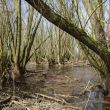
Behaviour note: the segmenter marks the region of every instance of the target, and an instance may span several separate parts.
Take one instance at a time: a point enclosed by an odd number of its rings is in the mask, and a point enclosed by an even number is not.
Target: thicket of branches
[[[85,0],[54,0],[50,1],[50,0],[45,1],[41,0],[28,0],[22,1],[24,0],[1,0],[0,5],[0,59],[1,67],[0,71],[3,78],[5,76],[7,72],[6,73],[7,68],[11,68],[14,74],[15,79],[22,76],[25,72],[25,68],[27,64],[31,61],[38,63],[44,61],[48,61],[50,65],[53,64],[59,64],[69,60],[77,59],[81,60],[88,59],[93,66],[101,73],[101,77],[107,81],[107,86],[110,79],[110,45],[109,40],[110,42],[109,34],[110,36],[109,30],[110,12],[109,1],[105,0],[106,1],[100,0],[93,1]],[[12,76],[11,71],[9,76]],[[47,22],[48,19],[51,23]],[[53,26],[54,23],[57,27]],[[29,3],[28,5],[25,1]],[[33,8],[30,6],[32,4]]]

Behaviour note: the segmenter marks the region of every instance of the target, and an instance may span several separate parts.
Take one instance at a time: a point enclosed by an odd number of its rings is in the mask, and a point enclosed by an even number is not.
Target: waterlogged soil
[[[100,82],[99,74],[91,67],[87,65],[88,66],[76,66],[70,65],[60,66],[48,67],[48,65],[40,65],[36,66],[35,64],[31,64],[27,66],[27,69],[28,71],[25,76],[25,80],[22,82],[18,82],[15,86],[14,82],[13,84],[6,87],[0,92],[1,98],[1,100],[6,98],[10,95],[8,94],[13,94],[14,96],[14,98],[7,104],[9,105],[4,105],[3,110],[81,110],[82,105],[78,104],[83,100],[79,99],[79,94],[83,91],[87,84],[89,82],[94,85]],[[48,96],[53,97],[56,99],[60,100],[60,102],[49,98],[45,96]],[[38,94],[43,94],[44,96],[42,96],[38,97]],[[65,100],[68,104],[64,104]]]

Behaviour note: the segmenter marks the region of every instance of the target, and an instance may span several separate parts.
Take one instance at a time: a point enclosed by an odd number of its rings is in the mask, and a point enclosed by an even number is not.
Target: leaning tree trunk
[[[86,32],[82,29],[75,25],[74,22],[71,22],[54,12],[55,11],[51,9],[47,4],[42,1],[44,0],[24,0],[26,1],[31,5],[40,13],[48,20],[52,23],[54,24],[61,29],[71,35],[79,41],[83,43],[85,45],[90,49],[94,51],[96,54],[100,56],[100,57],[104,62],[107,68],[107,73],[105,73],[105,77],[107,81],[107,85],[109,85],[110,81],[109,82],[110,78],[110,53],[105,45],[104,46],[101,42],[93,40],[90,36],[88,36]]]

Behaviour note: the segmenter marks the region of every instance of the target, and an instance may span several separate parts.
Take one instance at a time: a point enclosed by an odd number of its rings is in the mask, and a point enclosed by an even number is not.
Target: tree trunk
[[[47,4],[42,1],[44,0],[24,0],[26,1],[31,5],[40,13],[48,20],[52,23],[54,24],[61,29],[71,35],[79,41],[81,42],[85,45],[90,49],[94,51],[96,54],[100,56],[100,57],[104,62],[107,67],[107,71],[109,72],[105,73],[107,77],[106,80],[107,78],[107,84],[109,79],[110,81],[110,77],[108,77],[110,74],[110,53],[105,45],[104,46],[101,42],[93,40],[90,36],[88,36],[86,32],[82,29],[75,25],[74,22],[69,21],[65,18],[64,18],[53,11]]]

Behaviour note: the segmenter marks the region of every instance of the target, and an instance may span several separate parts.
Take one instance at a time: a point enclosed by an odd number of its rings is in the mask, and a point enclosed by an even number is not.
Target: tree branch
[[[87,34],[83,29],[79,28],[75,25],[74,24],[73,22],[69,21],[58,14],[53,11],[55,10],[53,10],[42,0],[24,0],[26,1],[32,6],[41,14],[49,21],[64,31],[71,35],[79,41],[83,43],[85,45],[90,49],[94,51],[97,54],[106,62],[105,60],[107,60],[110,58],[105,58],[106,56],[110,56],[110,53],[106,47],[102,44],[101,43],[101,42],[93,40],[92,38],[87,35]]]

